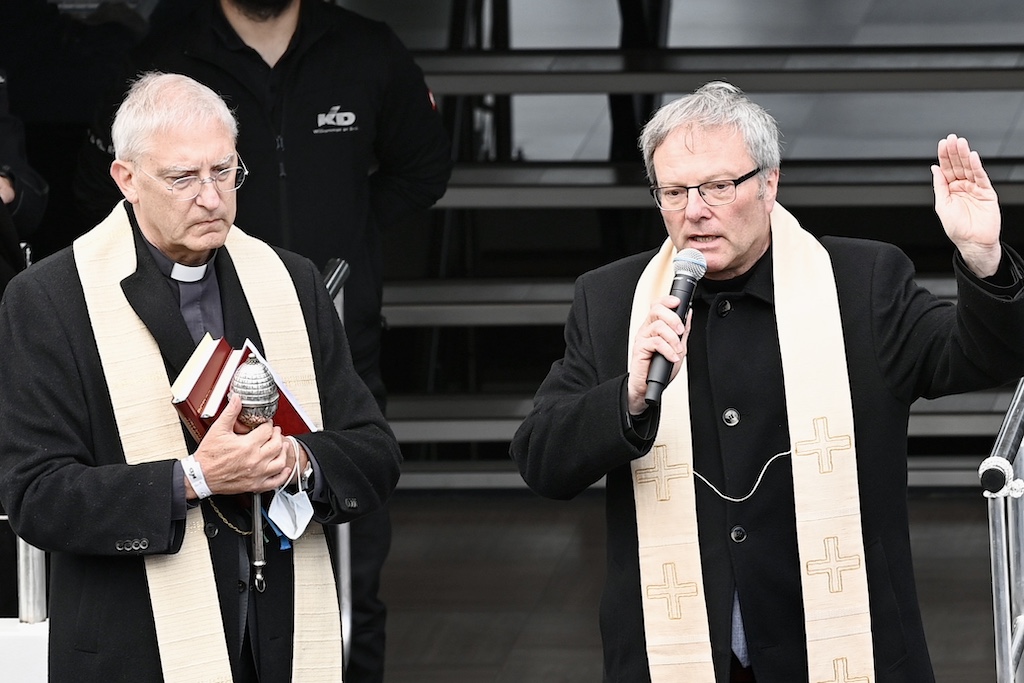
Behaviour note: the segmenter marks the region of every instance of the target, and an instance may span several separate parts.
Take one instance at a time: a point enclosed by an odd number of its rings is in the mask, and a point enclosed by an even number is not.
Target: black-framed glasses
[[[728,179],[714,180],[693,186],[675,186],[653,187],[650,191],[658,207],[666,211],[675,211],[685,209],[688,203],[689,191],[695,188],[708,206],[720,206],[732,203],[736,197],[736,186],[756,176],[762,169],[757,168],[752,171],[736,179]]]
[[[204,184],[213,183],[214,188],[220,193],[227,193],[236,191],[241,187],[249,173],[243,161],[238,157],[239,166],[223,169],[204,179],[196,175],[181,177],[171,182],[170,186],[164,186],[171,194],[172,198],[177,201],[190,201],[196,198],[202,190]],[[140,168],[144,174],[160,183],[167,183],[165,179],[158,178]]]

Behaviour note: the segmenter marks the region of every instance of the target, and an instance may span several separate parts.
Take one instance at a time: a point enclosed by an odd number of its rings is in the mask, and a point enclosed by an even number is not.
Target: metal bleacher
[[[429,86],[437,94],[610,93],[688,92],[713,79],[744,83],[746,92],[829,92],[874,91],[1019,90],[1024,69],[1024,51],[1018,45],[1008,46],[907,48],[846,46],[824,49],[819,48],[635,49],[493,50],[460,54],[446,51],[420,51],[416,59],[426,73]]]
[[[495,26],[487,48],[476,44],[449,45],[449,50],[417,50],[416,57],[452,128],[458,157],[447,192],[435,207],[449,230],[451,217],[479,210],[651,209],[651,200],[641,166],[634,161],[532,161],[519,159],[507,149],[508,97],[526,94],[593,94],[633,96],[686,92],[714,78],[732,81],[751,94],[1024,91],[1024,50],[1017,45],[900,47],[865,46],[713,49],[508,49],[507,27]],[[384,313],[390,328],[506,327],[512,334],[528,326],[562,326],[572,298],[572,276],[499,278],[450,277],[443,272],[428,279],[385,281]],[[785,159],[778,198],[789,208],[905,207],[930,209],[933,199],[927,170],[932,158]],[[507,442],[531,406],[530,392],[472,392],[391,394],[388,416],[401,443]],[[1012,387],[914,404],[910,426],[911,438],[985,439],[995,436],[1012,395]],[[507,461],[501,462],[408,462],[402,486],[522,486]],[[975,486],[982,453],[913,456],[909,481],[916,486]],[[1019,157],[988,157],[985,161],[1004,207],[1024,205],[1024,153]],[[461,144],[478,132],[481,111],[494,129],[492,148],[481,154]],[[956,296],[951,278],[922,276],[922,283],[946,299]],[[496,16],[507,10],[507,2],[492,2]],[[472,4],[455,2],[456,10]]]
[[[568,281],[464,281],[459,283],[428,281],[389,284],[384,291],[384,314],[392,327],[416,326],[486,326],[563,325],[571,302],[574,284]],[[394,395],[389,401],[388,418],[400,443],[477,442],[508,442],[533,403],[530,394],[413,395]],[[1012,387],[915,402],[908,429],[910,437],[993,437],[998,431],[1013,394]],[[505,488],[523,485],[507,463],[462,463],[448,467],[410,462],[402,484],[409,487]],[[976,486],[979,457],[972,455],[911,457],[909,478],[911,486]],[[949,278],[920,278],[917,282],[945,300],[955,300],[955,283]]]
[[[642,171],[636,164],[580,162],[469,162],[455,166],[447,193],[437,204],[438,209],[516,208],[649,208],[652,202]],[[778,199],[788,207],[821,207],[858,205],[883,206],[929,206],[932,201],[932,191],[925,172],[931,160],[921,160],[796,161],[783,164]],[[1024,159],[986,160],[986,169],[999,188],[1001,201],[1010,204],[1024,204]]]

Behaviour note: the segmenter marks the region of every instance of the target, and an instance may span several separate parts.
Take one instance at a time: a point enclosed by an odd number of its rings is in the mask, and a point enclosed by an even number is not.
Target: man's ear
[[[777,194],[779,177],[780,173],[779,169],[775,169],[768,174],[764,182],[763,194],[763,198],[766,202],[768,212],[770,213],[775,203]]]
[[[133,204],[138,203],[138,192],[136,188],[137,177],[133,163],[115,159],[112,163],[110,169],[110,174],[126,199]]]

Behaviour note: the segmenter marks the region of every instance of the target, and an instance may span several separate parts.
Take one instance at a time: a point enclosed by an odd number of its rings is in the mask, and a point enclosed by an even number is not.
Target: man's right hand
[[[214,494],[225,495],[255,492],[259,493],[275,489],[285,484],[292,475],[287,456],[289,448],[278,427],[268,422],[246,433],[235,433],[236,422],[241,410],[241,400],[234,395],[222,413],[210,427],[195,453],[194,458],[201,466],[207,485]],[[186,476],[187,498],[195,498],[194,494]]]
[[[633,344],[627,388],[630,415],[640,415],[647,407],[645,397],[647,390],[647,378],[651,361],[655,353],[659,353],[674,364],[672,378],[678,373],[679,363],[686,353],[686,343],[689,330],[689,315],[685,325],[674,309],[680,305],[680,300],[676,296],[668,295],[653,303],[646,320],[638,331]]]

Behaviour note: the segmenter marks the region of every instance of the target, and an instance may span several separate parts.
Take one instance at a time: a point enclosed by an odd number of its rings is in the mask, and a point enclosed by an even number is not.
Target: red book
[[[267,361],[247,338],[241,349],[233,349],[224,338],[215,340],[207,333],[200,342],[172,385],[172,401],[183,423],[198,443],[212,424],[227,405],[230,382],[236,370],[253,353],[267,366],[276,381],[279,395],[277,410],[273,419],[274,424],[280,426],[285,435],[300,435],[316,430],[312,422]]]

